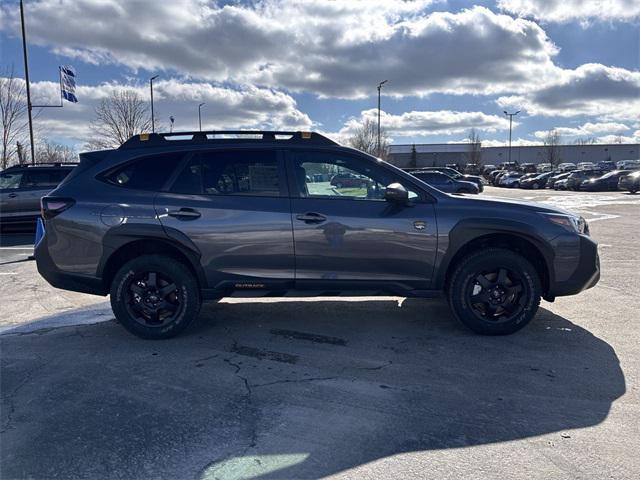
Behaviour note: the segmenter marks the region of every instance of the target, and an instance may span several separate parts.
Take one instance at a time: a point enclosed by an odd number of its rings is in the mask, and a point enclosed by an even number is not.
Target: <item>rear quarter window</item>
[[[184,157],[185,153],[177,152],[143,157],[129,162],[123,166],[117,167],[104,174],[102,178],[107,183],[122,187],[141,190],[160,190],[167,182]]]

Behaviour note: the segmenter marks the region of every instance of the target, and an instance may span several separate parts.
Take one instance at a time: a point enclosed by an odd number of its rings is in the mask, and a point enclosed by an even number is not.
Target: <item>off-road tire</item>
[[[474,332],[484,335],[508,335],[521,329],[529,323],[535,315],[539,306],[542,291],[540,279],[536,270],[527,259],[515,252],[500,248],[488,248],[470,254],[457,263],[448,285],[447,293],[449,304],[455,317]],[[468,289],[473,287],[477,277],[483,271],[502,268],[515,272],[521,277],[522,290],[521,309],[512,320],[502,322],[479,318],[468,298]]]
[[[116,318],[130,333],[145,339],[166,339],[176,336],[185,330],[192,323],[199,313],[201,301],[198,283],[192,272],[181,262],[168,256],[160,255],[144,255],[129,261],[122,266],[115,275],[111,285],[110,296],[112,309]],[[131,313],[132,293],[129,289],[134,279],[145,272],[157,272],[157,275],[171,280],[175,285],[174,295],[176,300],[180,304],[180,308],[172,319],[166,325],[158,326],[147,326],[140,323]]]

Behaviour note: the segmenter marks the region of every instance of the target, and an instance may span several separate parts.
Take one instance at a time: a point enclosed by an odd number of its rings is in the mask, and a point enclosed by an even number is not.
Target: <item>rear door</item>
[[[169,236],[176,231],[185,234],[196,246],[201,254],[201,262],[210,288],[225,289],[267,289],[288,288],[293,285],[294,271],[293,237],[287,186],[282,155],[273,149],[237,148],[196,152],[188,158],[169,188],[156,196],[156,211]]]
[[[354,289],[385,288],[394,284],[413,289],[430,289],[437,246],[437,229],[433,202],[428,196],[402,177],[366,158],[353,154],[325,151],[292,151],[288,156],[288,168],[290,183],[296,259],[296,283],[297,287]],[[383,197],[386,185],[395,182],[403,184],[410,192],[410,204],[403,206],[385,201]],[[350,173],[366,180],[362,185],[337,187],[329,181],[315,181],[344,173]]]

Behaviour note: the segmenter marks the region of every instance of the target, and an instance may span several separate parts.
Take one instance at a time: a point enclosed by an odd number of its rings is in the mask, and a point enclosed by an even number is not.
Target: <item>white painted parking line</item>
[[[0,247],[0,250],[33,250],[34,247],[32,246],[27,246],[23,247]]]
[[[0,272],[0,275],[15,275],[18,273],[16,272]]]

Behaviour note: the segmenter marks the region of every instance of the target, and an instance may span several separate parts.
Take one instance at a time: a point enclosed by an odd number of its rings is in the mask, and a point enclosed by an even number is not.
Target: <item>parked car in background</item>
[[[553,185],[554,190],[567,190],[567,187],[568,177],[566,178],[560,179],[556,181]]]
[[[586,170],[576,169],[570,174],[566,180],[566,184],[565,185],[567,190],[573,190],[578,191],[583,181],[588,180],[594,178],[600,177],[607,172],[600,170]]]
[[[544,173],[549,172],[553,170],[551,163],[541,163],[537,165],[537,171],[541,173]]]
[[[519,170],[523,173],[527,174],[530,173],[535,173],[537,172],[537,168],[536,164],[532,163],[522,163]]]
[[[545,187],[548,188],[555,188],[555,183],[558,181],[566,179],[571,173],[571,171],[567,172],[561,172],[559,173],[557,172],[553,175],[548,178]]]
[[[516,162],[503,162],[498,165],[500,169],[509,171],[513,171],[517,170],[518,167]]]
[[[454,170],[458,172],[458,173],[462,173],[461,171],[462,169],[457,165],[459,164],[452,163],[450,164],[446,164],[446,167]]]
[[[484,165],[482,170],[482,174],[486,176],[487,175],[491,172],[497,169],[497,168],[495,165],[491,164],[487,164],[485,165]]]
[[[448,193],[464,193],[477,194],[479,193],[479,189],[475,183],[454,179],[444,173],[437,171],[425,171],[419,170],[411,172],[411,175],[441,191]]]
[[[616,169],[616,165],[615,162],[611,161],[601,161],[596,164],[596,169],[597,169],[605,171],[611,171]]]
[[[51,164],[21,165],[11,166],[0,173],[0,226],[18,226],[33,227],[40,212],[40,199],[56,187],[74,168],[75,164],[49,163]]]
[[[595,164],[592,162],[581,162],[576,165],[577,169],[582,170],[592,170],[595,168]]]
[[[369,185],[367,179],[357,175],[349,173],[338,173],[331,178],[330,182],[331,186],[338,188],[365,188]]]
[[[541,297],[551,302],[558,296],[574,295],[597,284],[600,274],[597,243],[590,238],[588,224],[581,216],[543,204],[449,195],[380,160],[311,132],[250,132],[250,138],[209,138],[206,132],[176,134],[146,134],[133,137],[117,149],[80,155],[81,162],[71,178],[42,200],[45,233],[34,249],[38,272],[56,288],[108,296],[117,321],[130,332],[146,339],[163,339],[179,335],[197,318],[202,302],[236,294],[259,297],[285,295],[289,293],[351,295],[364,290],[407,297],[429,297],[445,294],[455,317],[478,334],[505,335],[521,329],[535,317]],[[366,178],[372,187],[344,194],[307,182],[311,174],[338,167]],[[448,183],[454,180],[438,172],[425,173],[444,177]],[[290,137],[276,140],[276,134]]]
[[[640,169],[640,160],[622,160],[617,162],[616,163],[616,168],[622,170],[633,170]]]
[[[630,172],[626,175],[620,177],[618,184],[618,190],[626,190],[633,194],[637,193],[640,189],[640,170]]]
[[[475,183],[481,193],[484,188],[481,176],[462,174],[456,170],[446,167],[425,167],[418,170],[423,171],[435,171],[443,173],[449,176],[455,180]]]
[[[506,173],[506,174],[501,176],[499,180],[498,186],[502,187],[513,188],[519,188],[519,180],[524,175],[520,172],[515,171],[511,171]]]
[[[596,178],[593,178],[583,181],[580,186],[580,190],[585,191],[617,191],[620,178],[632,172],[629,170],[614,170]]]
[[[475,163],[467,163],[464,168],[464,174],[473,175],[478,176],[481,172],[481,167],[479,164]]]
[[[496,174],[494,175],[493,176],[492,181],[492,185],[495,186],[499,186],[500,180],[503,176],[509,173],[509,171],[507,170],[498,170]]]
[[[575,164],[570,162],[566,162],[558,165],[558,169],[559,171],[564,173],[569,171],[574,170],[577,168]]]
[[[529,178],[524,179],[520,178],[520,188],[525,189],[540,189],[545,188],[547,181],[555,172],[548,171],[550,172],[541,173]]]

